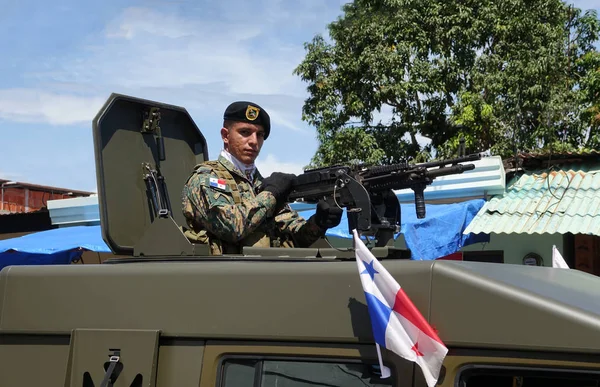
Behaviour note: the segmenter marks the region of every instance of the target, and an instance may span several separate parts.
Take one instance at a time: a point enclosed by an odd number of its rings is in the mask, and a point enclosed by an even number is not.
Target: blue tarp
[[[20,237],[0,241],[0,269],[9,265],[24,265],[67,264],[80,257],[84,249],[96,252],[111,252],[110,248],[106,245],[102,238],[100,226],[75,226],[73,227],[59,228],[30,234]]]
[[[81,248],[97,252],[112,252],[102,238],[100,226],[74,226],[54,229],[46,231],[29,234],[21,237],[0,241],[0,254],[10,250],[27,253],[50,254],[74,249]]]
[[[80,258],[83,252],[80,250],[70,250],[66,251],[62,251],[54,253],[30,253],[11,251],[7,251],[3,253],[0,253],[0,270],[7,266],[20,265],[49,265],[68,264]]]
[[[402,223],[400,232],[395,237],[403,233],[407,248],[411,250],[411,259],[422,260],[433,260],[459,251],[462,247],[473,243],[490,241],[487,234],[463,235],[464,230],[486,201],[479,199],[454,204],[426,205],[426,219],[417,219],[414,204],[401,204]],[[100,226],[75,226],[34,233],[21,237],[0,241],[0,269],[7,265],[48,264],[67,264],[80,257],[83,249],[96,252],[112,252],[103,240]],[[352,238],[348,228],[345,210],[340,226],[328,230],[327,236],[346,238]],[[293,208],[299,211],[304,218],[308,218],[315,212],[314,205],[294,204]]]
[[[458,203],[446,204],[426,204],[426,216],[423,220],[417,218],[414,204],[401,204],[401,231],[394,236],[396,238],[403,233],[407,248],[411,251],[411,259],[420,260],[433,260],[460,251],[461,247],[480,242],[489,242],[489,234],[474,234],[462,235],[464,231],[473,218],[486,202],[483,198]],[[345,210],[339,226],[328,230],[327,235],[349,239],[353,237],[348,228],[346,213]],[[303,210],[305,207],[298,209],[303,217],[307,218],[314,214],[314,209]]]

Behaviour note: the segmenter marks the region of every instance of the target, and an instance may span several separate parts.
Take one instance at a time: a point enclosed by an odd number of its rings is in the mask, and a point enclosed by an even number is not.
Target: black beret
[[[224,120],[244,122],[260,125],[265,129],[265,135],[264,139],[266,140],[270,133],[270,118],[266,111],[256,104],[248,101],[237,101],[230,104],[226,109],[223,116]]]

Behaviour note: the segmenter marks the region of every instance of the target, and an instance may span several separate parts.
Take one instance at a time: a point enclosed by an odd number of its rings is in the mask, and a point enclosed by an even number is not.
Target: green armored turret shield
[[[197,255],[203,247],[190,244],[179,228],[186,223],[181,211],[180,195],[183,185],[195,165],[208,159],[206,140],[185,108],[117,94],[112,94],[93,121],[93,132],[100,215],[103,237],[115,254],[142,256],[181,255]]]

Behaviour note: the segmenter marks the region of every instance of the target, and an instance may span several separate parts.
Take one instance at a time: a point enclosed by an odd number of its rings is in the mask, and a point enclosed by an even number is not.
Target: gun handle
[[[426,214],[426,210],[424,197],[424,193],[425,185],[423,184],[418,184],[413,187],[413,189],[415,196],[415,204],[417,216],[420,219],[425,218]]]

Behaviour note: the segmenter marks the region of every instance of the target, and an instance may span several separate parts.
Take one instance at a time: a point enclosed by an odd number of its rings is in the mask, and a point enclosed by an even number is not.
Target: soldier
[[[229,105],[224,113],[224,120],[221,132],[223,147],[218,159],[197,165],[185,185],[182,194],[182,205],[189,229],[185,230],[186,236],[194,242],[209,243],[213,255],[241,253],[243,246],[269,247],[275,246],[288,247],[308,247],[330,228],[339,225],[343,209],[329,206],[325,201],[318,203],[316,213],[306,221],[286,203],[295,175],[276,172],[264,179],[253,164],[270,132],[270,118],[266,111],[256,104],[240,100]]]

